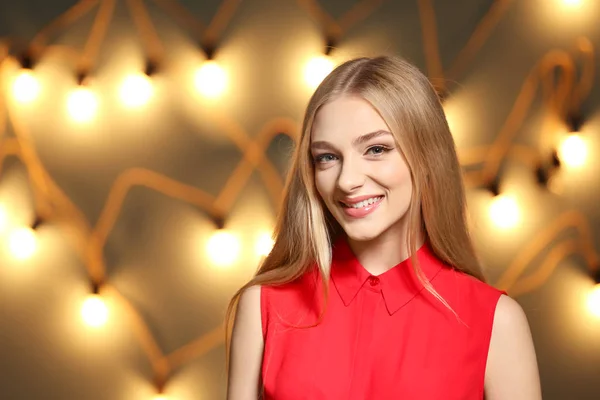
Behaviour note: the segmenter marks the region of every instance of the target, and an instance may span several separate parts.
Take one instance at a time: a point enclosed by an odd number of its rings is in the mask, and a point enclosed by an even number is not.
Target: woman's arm
[[[499,300],[496,308],[486,369],[485,382],[486,400],[541,400],[541,393],[537,361],[528,321],[520,305],[510,297],[502,295]]]
[[[264,344],[262,331],[260,301],[260,286],[254,286],[245,290],[241,296],[239,301],[232,332],[229,366],[229,378],[227,390],[227,400],[257,400],[259,396],[261,367]]]

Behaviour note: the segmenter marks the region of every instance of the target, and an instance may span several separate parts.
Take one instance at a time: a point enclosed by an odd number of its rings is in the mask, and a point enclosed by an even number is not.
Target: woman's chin
[[[381,230],[376,228],[377,227],[370,225],[372,226],[358,227],[344,227],[344,230],[349,240],[361,242],[365,242],[370,241],[377,238],[381,234]]]

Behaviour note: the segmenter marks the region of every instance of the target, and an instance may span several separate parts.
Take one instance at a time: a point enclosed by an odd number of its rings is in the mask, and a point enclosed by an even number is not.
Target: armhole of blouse
[[[268,294],[266,289],[263,285],[260,288],[260,297],[261,319],[261,324],[262,328],[263,340],[267,339],[266,338],[269,319],[269,303],[267,295]]]
[[[493,293],[492,301],[490,301],[491,309],[488,320],[485,327],[483,340],[485,350],[482,359],[482,365],[480,370],[482,371],[481,384],[480,386],[482,394],[481,398],[485,400],[485,381],[487,369],[487,365],[491,343],[491,339],[496,312],[499,301],[502,295],[507,295],[507,292],[503,290],[495,289]]]

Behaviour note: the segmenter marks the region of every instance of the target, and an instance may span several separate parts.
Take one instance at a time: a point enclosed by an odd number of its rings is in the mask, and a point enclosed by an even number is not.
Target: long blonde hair
[[[263,262],[254,277],[234,294],[227,310],[226,319],[228,336],[237,302],[245,289],[255,285],[281,285],[297,279],[316,265],[322,278],[324,292],[327,297],[331,257],[331,244],[340,227],[323,204],[315,187],[313,166],[310,153],[311,132],[315,115],[324,104],[345,95],[359,96],[369,102],[379,113],[390,128],[409,166],[413,182],[413,190],[409,212],[407,246],[415,272],[427,290],[447,305],[425,278],[416,259],[419,232],[424,232],[435,255],[444,262],[455,268],[484,281],[483,275],[469,234],[463,180],[454,142],[438,95],[429,80],[414,66],[399,57],[382,56],[374,58],[359,58],[342,63],[324,79],[311,98],[308,104],[299,141],[296,147],[285,187],[282,206],[276,224],[273,249]]]

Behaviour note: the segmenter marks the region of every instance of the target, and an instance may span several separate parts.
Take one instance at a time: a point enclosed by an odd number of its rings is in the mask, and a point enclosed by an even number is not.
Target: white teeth
[[[369,205],[373,204],[382,198],[384,196],[376,196],[378,197],[373,197],[363,201],[349,205],[348,206],[356,209],[365,207]]]

